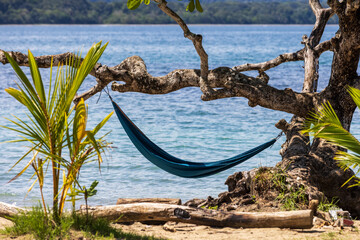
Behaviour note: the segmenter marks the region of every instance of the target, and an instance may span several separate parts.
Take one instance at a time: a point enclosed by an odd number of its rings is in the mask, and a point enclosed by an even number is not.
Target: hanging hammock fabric
[[[228,169],[241,163],[252,157],[271,146],[276,142],[277,138],[275,138],[263,144],[243,153],[227,159],[213,162],[207,162],[201,163],[182,160],[171,155],[159,147],[154,143],[131,121],[117,104],[110,98],[117,116],[125,131],[134,145],[139,150],[141,154],[151,162],[160,168],[172,174],[186,178],[197,178],[204,177],[215,174]]]

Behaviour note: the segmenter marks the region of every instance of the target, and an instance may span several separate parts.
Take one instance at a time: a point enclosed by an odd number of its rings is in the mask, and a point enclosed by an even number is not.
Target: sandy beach
[[[269,228],[250,228],[246,229],[238,228],[216,228],[205,226],[199,226],[192,224],[167,222],[165,225],[148,225],[137,222],[130,225],[118,224],[114,224],[115,228],[120,228],[125,232],[135,233],[141,235],[160,237],[165,239],[178,240],[197,240],[201,239],[214,240],[223,240],[262,239],[274,240],[283,239],[318,239],[327,240],[325,239],[351,240],[360,239],[359,229],[360,225],[360,221],[354,221],[355,223],[353,227],[345,227],[342,229],[339,227],[325,226],[318,228],[317,226],[310,229],[291,229]],[[29,235],[15,238],[10,236],[0,234],[0,239],[17,239],[21,240],[33,238]],[[11,226],[12,222],[4,218],[0,218],[0,229],[3,229],[7,226]],[[73,238],[71,239],[86,239],[78,232],[72,232]]]

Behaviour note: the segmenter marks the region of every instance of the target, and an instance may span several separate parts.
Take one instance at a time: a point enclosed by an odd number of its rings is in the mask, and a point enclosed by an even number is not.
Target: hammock
[[[182,160],[171,155],[159,147],[154,143],[131,121],[117,104],[110,98],[117,116],[125,131],[134,145],[139,150],[141,154],[151,162],[160,168],[172,174],[186,178],[197,178],[204,177],[215,174],[228,169],[241,163],[252,157],[271,146],[276,142],[277,138],[275,138],[263,144],[243,153],[227,159],[213,162],[207,162],[201,163]]]

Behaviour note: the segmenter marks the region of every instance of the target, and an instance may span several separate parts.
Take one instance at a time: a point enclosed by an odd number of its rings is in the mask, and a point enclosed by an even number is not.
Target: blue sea
[[[161,147],[173,155],[188,160],[201,162],[214,161],[233,156],[267,141],[277,136],[280,131],[273,126],[277,121],[283,118],[289,121],[292,115],[258,107],[252,108],[248,106],[246,99],[233,98],[204,102],[200,100],[201,92],[198,88],[188,88],[164,95],[150,95],[138,93],[110,93],[127,114],[148,137]],[[0,50],[26,52],[29,48],[35,56],[69,52],[86,51],[93,43],[100,41],[110,43],[100,60],[102,64],[113,66],[118,64],[128,57],[136,55],[143,57],[150,75],[159,76],[164,75],[173,70],[185,68],[199,68],[199,59],[190,41],[184,38],[181,29],[175,25],[4,25],[0,29]],[[224,183],[228,176],[238,171],[248,170],[261,166],[274,166],[280,159],[279,150],[285,138],[281,138],[274,146],[242,164],[221,173],[209,177],[197,179],[185,179],[171,175],[158,168],[145,159],[131,143],[115,116],[113,116],[105,127],[103,133],[111,131],[106,140],[113,143],[105,158],[100,173],[96,162],[85,166],[81,172],[80,181],[82,185],[88,186],[95,180],[99,181],[98,194],[89,200],[91,205],[108,204],[115,204],[118,198],[161,197],[180,198],[184,201],[194,198],[205,198],[210,195],[214,197],[228,189]],[[208,53],[210,68],[222,66],[232,67],[240,64],[262,62],[276,57],[282,53],[295,51],[302,48],[301,41],[303,34],[310,34],[312,26],[300,25],[195,25],[189,27],[192,31],[203,35],[204,47]],[[15,181],[8,183],[27,163],[27,158],[9,171],[27,149],[23,144],[1,143],[0,148],[0,201],[25,206],[37,204],[39,200],[39,189],[36,187],[28,193],[29,188],[34,180],[31,168]],[[15,87],[16,78],[10,65],[0,65],[0,125],[10,126],[10,122],[4,118],[24,117],[26,113],[23,107],[6,94],[4,88]],[[301,91],[304,76],[303,69],[303,61],[284,64],[267,72],[270,77],[269,84],[280,89],[291,87],[296,91]],[[112,111],[111,103],[104,93],[100,99],[98,94],[87,101],[89,108],[89,127],[93,127],[106,115]],[[329,77],[332,57],[332,53],[324,53],[320,59],[320,89],[325,86]],[[0,128],[0,142],[18,138],[15,133]],[[51,180],[46,178],[45,191],[47,203],[51,204]],[[337,30],[337,26],[328,26],[324,34],[323,40],[330,39]],[[82,87],[82,91],[89,89],[96,83],[93,77],[88,77]],[[49,78],[49,69],[42,69],[43,79]],[[352,129],[359,129],[358,120]],[[256,76],[257,72],[248,72],[249,75]],[[24,71],[29,72],[25,66]]]

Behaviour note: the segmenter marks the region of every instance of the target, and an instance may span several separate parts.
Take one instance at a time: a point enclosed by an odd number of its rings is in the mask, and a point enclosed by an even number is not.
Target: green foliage
[[[45,91],[39,69],[32,53],[28,53],[31,76],[31,82],[14,60],[5,52],[7,58],[19,79],[18,89],[8,88],[4,90],[25,107],[28,112],[27,119],[23,119],[9,120],[15,127],[1,126],[20,135],[20,139],[9,142],[24,142],[28,144],[29,150],[16,162],[14,166],[26,159],[31,158],[26,165],[11,181],[22,175],[30,165],[34,168],[36,179],[33,185],[37,182],[39,183],[44,210],[46,215],[46,209],[42,190],[46,171],[43,166],[51,166],[53,194],[53,210],[54,216],[61,215],[69,188],[77,181],[81,167],[88,162],[98,161],[99,167],[102,160],[101,154],[109,144],[101,137],[96,140],[95,136],[108,120],[112,113],[105,117],[93,130],[86,130],[87,124],[87,107],[82,98],[76,106],[71,107],[74,98],[83,81],[93,68],[105,49],[107,44],[101,47],[101,42],[92,46],[85,57],[80,62],[80,57],[69,57],[66,66],[59,64],[56,76],[53,78],[51,65],[51,71],[48,92]],[[62,174],[64,181],[60,182]],[[61,185],[61,193],[58,192]],[[68,153],[68,158],[64,155]]]
[[[326,140],[339,147],[349,150],[351,152],[347,152],[340,150],[337,151],[335,158],[343,169],[347,169],[352,168],[356,171],[356,174],[360,173],[360,143],[352,134],[342,127],[341,123],[330,103],[326,103],[315,113],[310,113],[310,116],[305,123],[302,133],[310,135],[317,138],[322,138]],[[348,86],[348,90],[353,100],[358,107],[360,107],[360,90]],[[360,181],[355,175],[343,184],[346,185],[351,179],[355,178],[356,183],[350,186],[360,186]]]
[[[268,191],[275,191],[277,194],[276,200],[277,200],[281,203],[281,207],[286,210],[293,210],[306,208],[308,204],[308,200],[306,192],[304,186],[295,187],[290,185],[286,180],[287,176],[286,172],[282,169],[271,169],[264,167],[260,167],[256,173],[254,181],[256,181],[255,185],[258,193],[266,195]],[[253,198],[257,198],[254,195]]]
[[[207,207],[205,206],[200,207],[204,209],[214,210],[218,210],[218,205],[214,205],[216,206],[210,206]]]
[[[96,219],[74,214],[70,215],[62,216],[59,223],[55,223],[54,219],[50,218],[53,216],[46,216],[42,210],[41,206],[33,207],[32,211],[18,215],[11,219],[14,223],[14,227],[9,227],[5,229],[4,233],[13,237],[27,234],[31,234],[34,239],[48,240],[57,239],[72,239],[70,230],[82,231],[86,238],[92,239],[96,239],[110,237],[111,239],[118,238],[116,239],[137,240],[156,240],[160,238],[157,238],[137,235],[123,232],[119,229],[112,227],[110,222],[104,219]]]
[[[61,218],[59,224],[56,224],[54,220],[46,215],[40,206],[32,207],[32,211],[18,215],[11,219],[14,223],[14,226],[5,229],[6,233],[12,236],[19,236],[27,234],[32,234],[35,239],[65,239],[69,236],[69,232],[70,228],[73,223],[72,219],[68,218]]]
[[[78,196],[83,195],[85,200],[86,205],[86,209],[88,209],[88,198],[92,196],[95,196],[97,192],[97,190],[95,189],[99,182],[96,179],[91,185],[89,189],[86,188],[86,186],[81,186],[77,181],[72,184],[74,185],[70,187],[70,192],[68,195],[70,199],[68,201],[72,202],[73,210],[74,213],[75,211],[75,202],[81,198],[78,198]],[[79,189],[76,188],[76,184],[79,188]]]
[[[166,15],[153,3],[146,7],[140,7],[135,11],[130,11],[128,7],[129,1],[122,0],[109,2],[90,2],[86,0],[80,0],[76,1],[66,0],[59,1],[51,0],[9,0],[5,1],[0,1],[0,24],[110,24],[163,24],[174,23],[173,20]],[[186,23],[193,24],[299,24],[314,24],[315,18],[307,2],[267,2],[267,0],[263,0],[263,2],[245,2],[233,0],[234,1],[218,2],[201,0],[201,5],[194,0],[190,1],[172,1],[168,3],[168,6],[180,15]],[[185,10],[192,1],[194,4],[194,8],[198,10],[192,13]],[[131,0],[132,3],[141,3],[141,0]],[[336,19],[332,18],[329,23],[336,23]],[[144,3],[149,3],[149,0],[145,0]],[[200,13],[203,8],[203,14]]]
[[[201,5],[199,0],[190,0],[188,5],[187,6],[186,11],[188,11],[193,12],[195,9],[200,12],[203,12],[203,9]]]
[[[333,198],[330,203],[327,199],[324,201],[322,201],[319,203],[318,210],[322,211],[327,212],[332,209],[336,209],[340,207],[337,206],[337,204],[339,201],[339,199]]]
[[[128,0],[127,2],[127,6],[130,10],[134,10],[138,8],[143,1],[144,0]]]
[[[282,208],[288,211],[293,210],[302,209],[305,205],[306,207],[308,202],[306,192],[304,187],[300,187],[296,189],[292,187],[286,191],[281,191],[277,198],[282,204]]]

